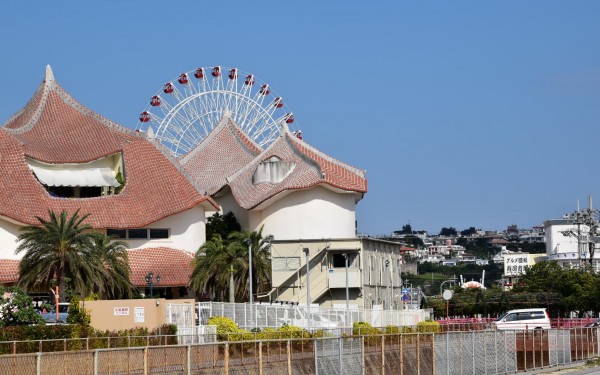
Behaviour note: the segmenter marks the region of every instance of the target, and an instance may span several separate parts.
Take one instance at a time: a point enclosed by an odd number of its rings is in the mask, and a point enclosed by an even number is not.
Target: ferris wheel
[[[229,115],[235,124],[261,147],[268,146],[279,134],[282,123],[293,124],[294,116],[286,107],[282,98],[274,93],[269,85],[256,79],[254,75],[242,72],[236,68],[216,66],[211,68],[198,68],[193,71],[181,74],[176,78],[166,83],[159,92],[152,96],[145,110],[140,114],[138,130],[152,132],[156,138],[177,157],[184,155],[195,148],[218,124],[224,115]],[[294,131],[298,135],[300,131]]]

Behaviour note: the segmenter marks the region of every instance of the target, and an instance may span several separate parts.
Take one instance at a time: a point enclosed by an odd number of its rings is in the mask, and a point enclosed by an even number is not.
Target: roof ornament
[[[232,115],[231,110],[227,107],[225,107],[223,111],[222,116],[223,118],[227,117],[227,118],[231,119]]]
[[[47,83],[52,82],[54,81],[54,77],[52,69],[50,65],[48,64],[46,67],[45,80]]]
[[[155,138],[155,136],[153,128],[150,126],[149,126],[146,132],[146,138],[150,140]]]

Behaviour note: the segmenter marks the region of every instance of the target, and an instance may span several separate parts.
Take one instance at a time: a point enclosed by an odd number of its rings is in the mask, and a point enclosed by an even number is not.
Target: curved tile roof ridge
[[[324,153],[313,146],[293,135],[289,130],[285,122],[283,126],[285,133],[296,146],[303,147],[312,152],[316,154],[320,157],[330,162],[339,166],[347,169],[365,179],[366,174],[366,170],[365,170],[352,166],[332,157]]]
[[[238,204],[245,209],[252,209],[281,193],[288,190],[297,190],[308,189],[323,184],[348,192],[363,193],[367,191],[367,182],[364,176],[364,171],[351,167],[323,154],[315,149],[306,147],[304,142],[296,141],[296,136],[289,132],[286,125],[282,125],[282,131],[278,138],[262,153],[234,174],[228,177],[227,181]],[[288,161],[294,160],[298,164],[294,170],[279,183],[267,183],[253,184],[252,179],[257,165],[272,156],[276,156]]]
[[[209,202],[213,205],[215,209],[219,209],[220,207],[213,198],[208,195],[207,194],[206,190],[201,187],[189,174],[183,167],[174,157],[166,147],[161,143],[154,138],[147,138],[149,142],[153,144],[170,162],[188,181],[198,192],[200,194],[206,197]]]
[[[200,142],[198,146],[178,159],[181,164],[186,164],[188,161],[196,156],[206,148],[225,127],[231,132],[242,147],[243,150],[253,157],[263,151],[261,147],[243,132],[226,112],[222,118],[214,129]]]
[[[55,92],[62,100],[66,104],[85,116],[93,119],[112,129],[130,135],[139,136],[138,133],[119,124],[103,116],[83,105],[70,95],[55,79],[50,65],[47,65],[45,78],[39,86],[34,95],[25,106],[8,120],[2,126],[5,131],[15,134],[21,134],[31,130],[38,121],[47,103],[50,92]],[[16,122],[20,116],[26,115],[28,111],[32,112],[29,117],[22,120],[24,123],[18,124],[14,127],[11,127],[12,123]]]

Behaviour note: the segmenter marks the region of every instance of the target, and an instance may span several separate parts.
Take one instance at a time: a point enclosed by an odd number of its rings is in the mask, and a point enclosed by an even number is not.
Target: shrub
[[[364,336],[373,335],[378,335],[382,333],[379,329],[372,327],[372,325],[366,322],[355,322],[353,325],[353,335],[360,335]]]
[[[437,333],[441,332],[441,327],[439,322],[433,321],[422,321],[424,322],[419,322],[417,325],[417,331],[421,333]]]
[[[79,324],[85,326],[89,326],[91,322],[91,316],[89,310],[83,309],[85,308],[80,307],[80,297],[75,295],[71,298],[69,309],[69,314],[67,318],[67,323],[72,324]]]

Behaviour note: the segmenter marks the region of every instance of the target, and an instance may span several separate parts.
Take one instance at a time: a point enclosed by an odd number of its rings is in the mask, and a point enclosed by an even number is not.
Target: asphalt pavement
[[[551,375],[560,375],[564,374],[573,375],[600,375],[600,366],[590,367],[583,364],[575,364],[577,365],[565,366],[559,368],[555,367],[530,371],[521,374],[534,375],[538,374]]]

